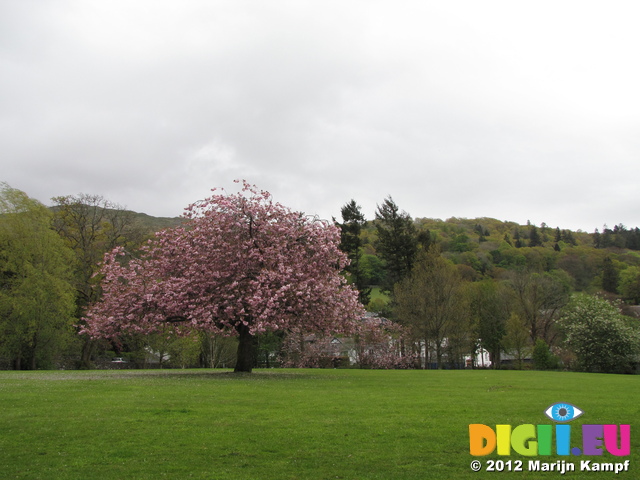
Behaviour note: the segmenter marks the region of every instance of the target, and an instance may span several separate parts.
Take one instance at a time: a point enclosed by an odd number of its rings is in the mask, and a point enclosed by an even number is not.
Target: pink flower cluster
[[[245,182],[242,191],[236,194],[215,193],[211,197],[189,206],[185,211],[185,222],[182,226],[160,232],[143,247],[138,258],[128,259],[123,249],[116,249],[106,255],[101,269],[103,296],[87,313],[84,332],[94,337],[114,338],[124,332],[151,333],[170,322],[177,333],[200,329],[222,334],[234,334],[240,324],[248,326],[252,334],[298,327],[307,330],[330,332],[348,332],[363,312],[355,290],[346,283],[340,272],[347,263],[347,258],[339,249],[340,232],[333,224],[292,211],[273,200],[268,192],[260,191]]]

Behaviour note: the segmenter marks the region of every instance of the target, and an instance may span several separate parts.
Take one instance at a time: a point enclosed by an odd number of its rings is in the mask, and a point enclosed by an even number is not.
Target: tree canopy
[[[30,198],[23,192],[0,183],[0,351],[12,359],[14,369],[51,367],[53,357],[61,354],[65,346],[73,337],[74,290],[71,283],[72,277],[73,254],[64,244],[62,240],[51,228],[51,213],[39,202]]]
[[[326,332],[341,332],[349,329],[350,323],[363,313],[356,290],[347,284],[340,272],[347,264],[347,256],[339,250],[340,230],[332,224],[294,212],[273,200],[270,194],[245,183],[241,193],[234,194],[218,193],[185,209],[186,223],[182,226],[161,231],[143,247],[139,258],[128,258],[124,248],[116,248],[106,256],[102,270],[104,296],[88,311],[86,332],[95,337],[116,337],[124,332],[152,333],[171,322],[177,334],[194,329],[239,336],[237,371],[251,371],[254,335],[271,331],[288,330],[294,327]]]

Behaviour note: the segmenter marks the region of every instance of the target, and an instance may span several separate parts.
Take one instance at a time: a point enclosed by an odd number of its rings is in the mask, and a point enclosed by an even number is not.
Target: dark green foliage
[[[570,230],[562,230],[561,238],[563,242],[564,242],[570,245],[575,246],[577,245],[577,242],[573,234]]]
[[[538,370],[550,370],[558,368],[558,358],[552,354],[546,342],[539,338],[535,343],[533,350],[532,357],[534,368]]]
[[[498,368],[500,364],[500,355],[503,348],[502,341],[506,333],[506,323],[510,311],[509,298],[505,289],[500,283],[492,280],[486,280],[470,284],[469,297],[469,304],[470,312],[474,320],[475,333],[481,342],[481,346],[489,352],[492,368]]]
[[[514,246],[517,248],[521,248],[525,246],[525,244],[522,238],[521,239],[521,234],[519,229],[516,229],[514,233],[514,237],[513,237],[515,241]]]
[[[616,293],[618,288],[619,279],[619,275],[617,270],[613,264],[613,262],[608,255],[603,261],[602,272],[602,288],[606,291],[612,293]]]
[[[531,247],[535,247],[542,246],[542,240],[539,232],[536,226],[532,225],[530,228],[529,233],[529,246]]]
[[[363,242],[361,236],[363,227],[366,223],[365,218],[356,202],[353,199],[341,208],[341,212],[343,223],[338,224],[341,229],[341,238],[340,249],[347,254],[351,264],[346,267],[346,271],[350,275],[351,280],[358,290],[360,302],[365,305],[369,303],[371,289],[368,282],[361,263]]]
[[[622,224],[618,224],[612,229],[610,229],[605,225],[601,234],[597,228],[593,235],[593,246],[596,248],[607,248],[611,247],[622,248],[626,248],[632,250],[640,250],[640,229],[636,227],[632,229],[628,229]]]
[[[378,254],[385,262],[387,274],[383,286],[385,291],[392,292],[394,285],[403,279],[410,273],[418,251],[417,229],[412,219],[408,213],[401,211],[390,196],[376,210],[376,228],[378,236],[376,247]]]
[[[466,234],[462,233],[455,236],[449,247],[449,250],[455,252],[466,252],[472,250],[472,245],[469,238]]]

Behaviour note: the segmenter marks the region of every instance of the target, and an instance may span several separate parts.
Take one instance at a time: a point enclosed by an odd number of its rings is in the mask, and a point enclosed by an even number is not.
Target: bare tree
[[[509,282],[514,298],[516,307],[521,317],[529,330],[530,337],[533,343],[539,338],[543,339],[548,345],[552,345],[557,333],[554,327],[562,307],[566,305],[569,300],[570,287],[549,273],[530,273],[526,271],[512,273]]]

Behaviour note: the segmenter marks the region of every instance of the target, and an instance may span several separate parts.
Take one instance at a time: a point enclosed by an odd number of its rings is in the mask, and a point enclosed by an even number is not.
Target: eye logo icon
[[[582,410],[575,406],[567,403],[557,403],[552,405],[544,412],[548,417],[554,421],[559,422],[567,422],[571,421],[580,416],[584,413]]]

